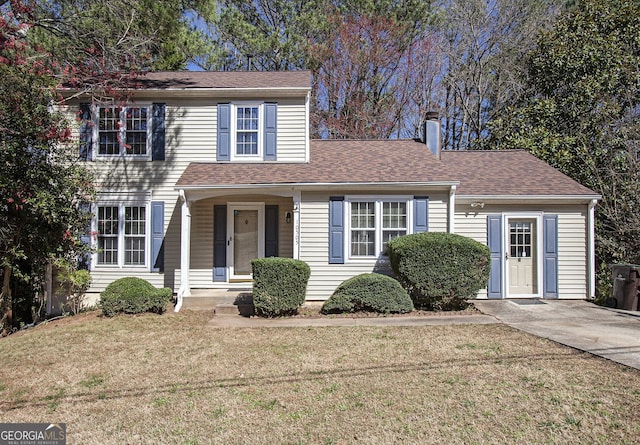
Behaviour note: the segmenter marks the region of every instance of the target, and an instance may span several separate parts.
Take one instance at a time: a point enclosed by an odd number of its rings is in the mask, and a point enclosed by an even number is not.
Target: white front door
[[[507,296],[512,298],[523,297],[539,297],[541,284],[539,271],[541,266],[540,258],[541,238],[538,234],[539,222],[537,217],[509,217],[505,218],[505,230],[506,238],[505,243],[506,253],[505,258],[506,266]]]
[[[231,280],[250,280],[252,272],[251,261],[256,258],[264,257],[264,205],[260,203],[247,203],[245,204],[229,204],[228,209],[227,221],[229,241],[228,242],[227,256]]]

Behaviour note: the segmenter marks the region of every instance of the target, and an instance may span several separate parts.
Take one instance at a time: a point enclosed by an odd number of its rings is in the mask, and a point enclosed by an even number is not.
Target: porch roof
[[[429,151],[424,143],[414,140],[312,140],[310,144],[310,163],[237,163],[199,162],[190,164],[176,183],[176,189],[197,189],[239,186],[339,184],[366,184],[457,185],[457,194],[464,196],[503,197],[535,196],[540,197],[554,197],[565,196],[589,198],[599,198],[595,193],[527,152],[519,150],[499,151],[442,151],[440,160]]]

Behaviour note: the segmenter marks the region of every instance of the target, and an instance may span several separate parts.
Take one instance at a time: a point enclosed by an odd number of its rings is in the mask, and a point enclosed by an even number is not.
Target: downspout
[[[455,205],[456,185],[451,185],[449,194],[448,213],[448,233],[455,233]]]
[[[293,194],[293,258],[296,260],[300,258],[300,216],[301,196],[301,192],[297,189]]]
[[[588,299],[595,299],[595,277],[596,273],[595,260],[595,207],[597,203],[597,199],[594,199],[589,202],[588,209],[588,228],[587,257],[588,265],[587,263],[588,283]]]
[[[179,195],[182,200],[181,225],[181,258],[181,263],[180,277],[181,275],[180,287],[177,293],[177,301],[174,311],[179,312],[183,303],[183,297],[190,295],[189,273],[190,263],[190,241],[191,223],[190,204],[186,197],[184,190],[179,190]]]

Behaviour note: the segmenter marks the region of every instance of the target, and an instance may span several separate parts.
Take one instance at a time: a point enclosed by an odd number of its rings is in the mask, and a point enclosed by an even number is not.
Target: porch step
[[[253,298],[251,293],[240,293],[232,303],[225,302],[217,304],[214,311],[216,316],[239,316],[249,317],[254,315],[254,311]]]
[[[183,298],[182,307],[183,309],[194,310],[205,310],[209,311],[214,310],[217,305],[222,304],[234,304],[241,295],[247,294],[251,295],[252,289],[250,288],[243,288],[233,289],[193,289],[191,295]]]

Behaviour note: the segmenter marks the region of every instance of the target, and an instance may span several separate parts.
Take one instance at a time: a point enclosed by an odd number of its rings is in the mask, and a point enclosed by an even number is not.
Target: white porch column
[[[596,272],[595,267],[595,206],[598,200],[594,199],[590,201],[588,208],[588,224],[587,228],[588,232],[587,237],[588,237],[587,250],[587,259],[588,263],[587,267],[588,281],[588,293],[587,297],[591,299],[595,299],[595,276]]]
[[[181,269],[180,274],[181,280],[181,284],[177,294],[177,303],[175,308],[175,312],[179,311],[182,305],[184,296],[191,296],[189,279],[190,259],[190,243],[191,221],[190,207],[191,203],[187,199],[184,190],[180,190],[179,193],[182,200],[181,219]]]
[[[451,185],[449,196],[448,211],[448,233],[455,233],[455,201],[456,185]]]
[[[293,196],[293,256],[294,259],[300,259],[300,215],[301,191],[294,191]]]

